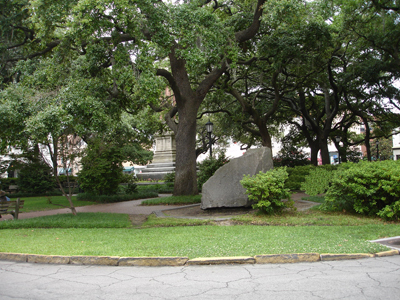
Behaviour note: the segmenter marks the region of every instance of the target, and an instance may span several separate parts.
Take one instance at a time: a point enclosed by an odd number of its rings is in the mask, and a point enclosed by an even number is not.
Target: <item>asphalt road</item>
[[[231,300],[242,299],[283,299],[308,300],[319,299],[400,299],[400,255],[395,256],[355,260],[288,264],[243,265],[194,266],[174,267],[123,267],[35,264],[0,261],[0,300],[14,299],[50,299],[105,299],[109,300],[138,299],[142,300],[151,299],[165,300],[170,299],[188,299],[192,300],[205,299]]]

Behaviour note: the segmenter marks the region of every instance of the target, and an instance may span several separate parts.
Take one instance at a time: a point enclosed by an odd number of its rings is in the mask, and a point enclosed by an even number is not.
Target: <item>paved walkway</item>
[[[17,299],[48,300],[78,299],[83,300],[176,300],[208,300],[212,299],[225,300],[272,300],[276,299],[295,300],[328,300],[332,299],[373,300],[400,299],[400,255],[390,257],[356,260],[289,264],[239,265],[165,267],[125,267],[37,264],[0,261],[0,299],[5,300]]]
[[[148,215],[155,211],[169,209],[172,207],[170,206],[161,205],[153,206],[140,206],[141,202],[149,199],[144,199],[140,200],[136,200],[113,203],[99,204],[90,205],[86,206],[76,207],[77,212],[105,212],[112,213],[135,214],[143,214]],[[63,209],[58,209],[42,211],[22,213],[19,214],[19,219],[25,219],[30,218],[50,215],[71,213],[71,210],[68,208],[61,208]],[[2,219],[6,220],[8,219],[12,219],[12,215],[3,215]],[[170,196],[167,194],[160,194],[160,197]]]
[[[149,215],[156,211],[161,211],[170,209],[175,206],[158,205],[154,206],[140,206],[141,202],[149,199],[144,199],[140,200],[136,200],[113,203],[99,204],[78,207],[76,208],[77,212],[98,212],[117,213],[128,214]],[[19,219],[24,219],[57,214],[62,214],[71,213],[70,209],[66,208],[61,208],[63,209],[58,209],[42,211],[23,213],[19,213]],[[298,202],[300,205],[307,202],[309,204],[310,202],[301,200],[302,197],[307,196],[305,193],[297,193],[292,195],[292,199]],[[8,220],[12,219],[12,215],[3,215],[1,220]],[[170,196],[170,194],[160,194],[159,197],[163,197]],[[174,207],[180,207],[179,205]]]

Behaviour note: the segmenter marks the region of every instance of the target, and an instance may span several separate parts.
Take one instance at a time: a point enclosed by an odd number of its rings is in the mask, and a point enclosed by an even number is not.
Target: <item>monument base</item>
[[[174,162],[170,162],[168,163],[153,163],[148,165],[138,174],[136,174],[137,178],[141,180],[163,180],[164,178],[167,174],[175,172],[175,164]]]

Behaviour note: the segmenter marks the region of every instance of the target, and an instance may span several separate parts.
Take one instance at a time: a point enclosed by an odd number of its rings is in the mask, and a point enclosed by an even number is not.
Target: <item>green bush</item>
[[[139,192],[132,194],[107,195],[98,195],[87,193],[82,193],[77,195],[77,200],[82,201],[92,201],[102,203],[111,203],[127,201],[141,199],[156,197],[158,197],[158,193],[153,191],[142,191],[144,192]]]
[[[100,141],[94,141],[85,149],[85,155],[81,160],[82,168],[78,174],[78,179],[80,187],[87,193],[98,195],[113,195],[117,193],[119,184],[124,180],[122,161],[124,161],[124,156],[119,147],[113,144],[106,144]]]
[[[166,176],[165,174],[164,181],[168,187],[174,187],[175,177],[175,172],[171,172],[173,173],[168,173]]]
[[[286,169],[288,174],[288,178],[285,183],[285,188],[286,188],[292,191],[299,190],[301,190],[301,185],[303,181],[304,183],[306,176],[308,176],[310,172],[310,171],[316,168],[314,165],[308,165],[304,166],[298,166]]]
[[[18,186],[19,191],[26,193],[39,194],[46,194],[46,192],[54,190],[54,179],[52,176],[51,168],[48,165],[41,161],[40,161],[23,164],[16,182]]]
[[[254,201],[253,208],[258,209],[263,212],[269,214],[280,212],[285,208],[289,208],[293,207],[293,202],[290,198],[289,190],[284,187],[285,180],[289,177],[285,167],[282,168],[273,169],[265,173],[261,172],[254,176],[245,175],[241,183],[244,188],[245,188],[250,200]],[[281,199],[289,199],[285,203]]]
[[[221,167],[228,162],[229,162],[229,160],[225,155],[225,153],[221,153],[217,159],[215,158],[209,158],[204,160],[200,163],[198,165],[199,170],[198,175],[197,184],[198,182],[198,189],[201,190],[204,183]]]
[[[339,169],[335,174],[331,186],[328,190],[325,198],[326,200],[323,208],[328,210],[341,210],[343,209],[353,211],[360,214],[372,216],[377,215],[384,219],[391,220],[400,219],[400,161],[382,161],[378,162],[362,162],[355,164],[349,163]]]
[[[328,189],[332,180],[333,176],[333,171],[330,171],[325,168],[319,167],[316,168],[310,171],[309,175],[305,176],[305,181],[301,183],[301,190],[304,190],[307,194],[311,196],[315,196],[319,194],[325,193]]]
[[[8,190],[10,185],[17,185],[17,178],[0,178],[0,190],[4,190],[4,191]]]

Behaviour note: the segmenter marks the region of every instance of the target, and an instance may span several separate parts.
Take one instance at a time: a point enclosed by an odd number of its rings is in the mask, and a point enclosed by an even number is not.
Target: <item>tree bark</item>
[[[179,110],[179,125],[175,136],[176,144],[176,169],[175,176],[174,195],[194,195],[198,194],[197,182],[196,163],[196,121],[197,109],[183,107],[185,108]]]
[[[328,147],[327,143],[327,139],[323,138],[322,138],[320,139],[319,140],[319,147],[321,151],[322,164],[324,165],[326,164],[330,164],[330,159]]]

